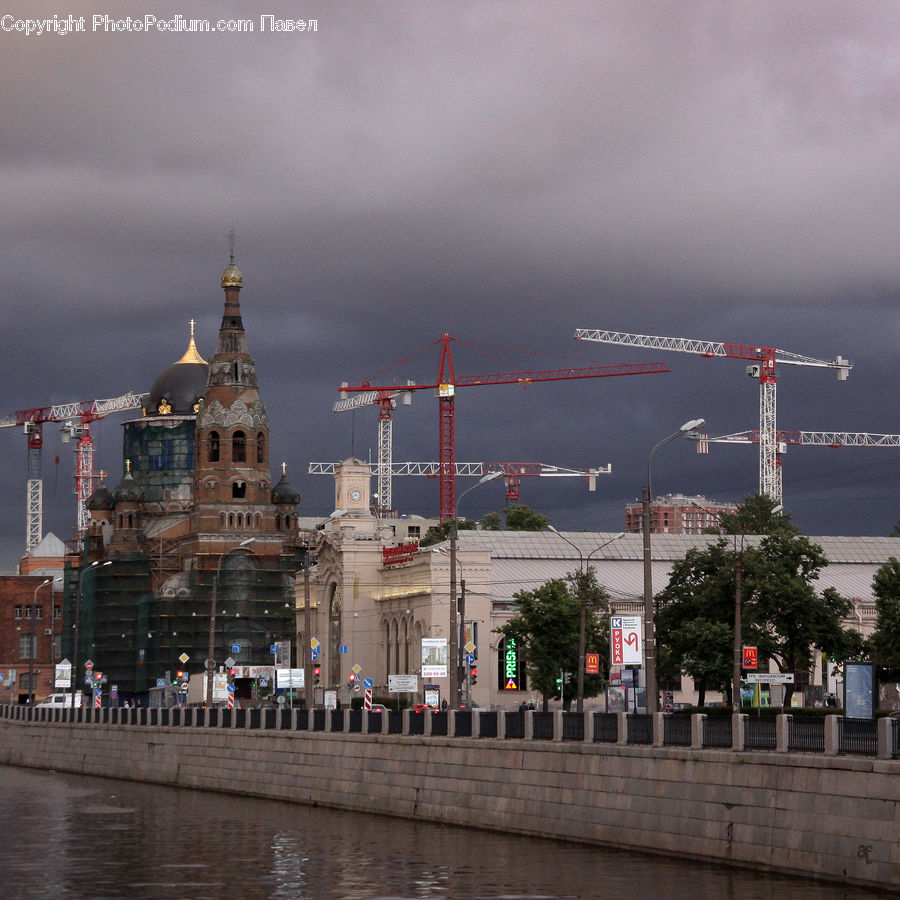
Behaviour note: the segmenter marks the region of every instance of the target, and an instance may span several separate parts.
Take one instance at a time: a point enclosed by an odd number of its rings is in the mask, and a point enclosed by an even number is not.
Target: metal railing
[[[332,733],[411,735],[457,738],[528,739],[535,741],[613,743],[670,747],[723,748],[738,750],[838,754],[900,759],[900,719],[862,720],[833,715],[825,717],[742,715],[739,720],[732,716],[669,714],[643,715],[592,711],[585,714],[511,710],[504,712],[477,710],[418,712],[343,710],[232,709],[191,707],[40,709],[14,704],[0,705],[0,720],[39,724],[68,724],[114,727],[247,729],[265,731],[328,731]]]

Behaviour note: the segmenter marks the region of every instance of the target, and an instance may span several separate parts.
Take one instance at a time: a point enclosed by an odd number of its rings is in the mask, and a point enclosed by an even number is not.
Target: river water
[[[98,898],[176,898],[180,900],[282,898],[297,900],[386,900],[390,898],[427,898],[523,900],[598,898],[605,900],[753,900],[778,896],[799,900],[873,900],[873,893],[641,854],[291,804],[35,770],[0,766],[0,898]]]

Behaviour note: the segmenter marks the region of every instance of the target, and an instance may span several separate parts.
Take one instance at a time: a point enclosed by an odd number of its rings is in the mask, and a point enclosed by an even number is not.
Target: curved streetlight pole
[[[644,652],[645,686],[645,705],[647,714],[658,712],[654,610],[652,583],[650,510],[652,483],[652,461],[655,454],[662,446],[678,437],[685,436],[706,424],[706,419],[699,418],[691,420],[682,425],[678,431],[672,433],[655,445],[648,456],[646,485],[642,492],[643,571]]]
[[[459,677],[462,663],[457,612],[457,600],[456,596],[457,586],[456,572],[458,531],[457,508],[464,496],[481,485],[505,476],[503,472],[499,470],[485,475],[474,485],[466,490],[454,500],[452,525],[450,532],[450,602],[448,656],[449,694],[449,708],[459,708]]]
[[[590,552],[586,557],[577,545],[564,536],[553,525],[547,525],[547,528],[575,549],[580,560],[579,597],[580,615],[579,628],[577,688],[576,710],[579,714],[583,712],[584,689],[584,677],[586,666],[586,630],[585,561],[589,563],[592,556],[619,539],[624,536],[624,532],[619,533]]]
[[[37,595],[39,590],[44,587],[53,583],[53,579],[51,578],[44,581],[36,587],[34,591],[31,612],[29,651],[29,686],[28,705],[33,707],[34,701],[34,662],[35,640],[35,629],[34,624],[37,605]],[[50,621],[52,622],[52,602]]]
[[[212,708],[213,702],[213,684],[215,669],[214,653],[215,649],[215,636],[216,614],[218,584],[222,565],[225,558],[236,551],[248,546],[257,539],[249,537],[236,546],[220,554],[212,587],[208,643],[206,695],[206,702],[207,708]]]
[[[93,563],[82,569],[79,575],[78,585],[75,600],[73,651],[71,665],[70,686],[72,715],[74,720],[76,681],[78,667],[78,652],[80,621],[80,609],[83,592],[83,581],[86,573],[100,567],[105,567],[112,564],[112,559],[102,563],[96,559]]]

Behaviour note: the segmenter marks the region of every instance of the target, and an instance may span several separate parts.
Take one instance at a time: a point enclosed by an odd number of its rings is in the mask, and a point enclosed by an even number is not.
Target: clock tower
[[[350,517],[361,518],[372,518],[370,510],[371,502],[371,473],[370,466],[361,460],[351,457],[335,466],[335,509],[343,512],[342,518]]]

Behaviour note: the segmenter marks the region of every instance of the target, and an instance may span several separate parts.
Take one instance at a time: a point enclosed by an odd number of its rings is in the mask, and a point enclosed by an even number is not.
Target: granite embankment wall
[[[646,850],[870,886],[900,893],[900,767],[898,761],[759,752],[397,735],[0,721],[0,763],[240,794],[487,829]]]

